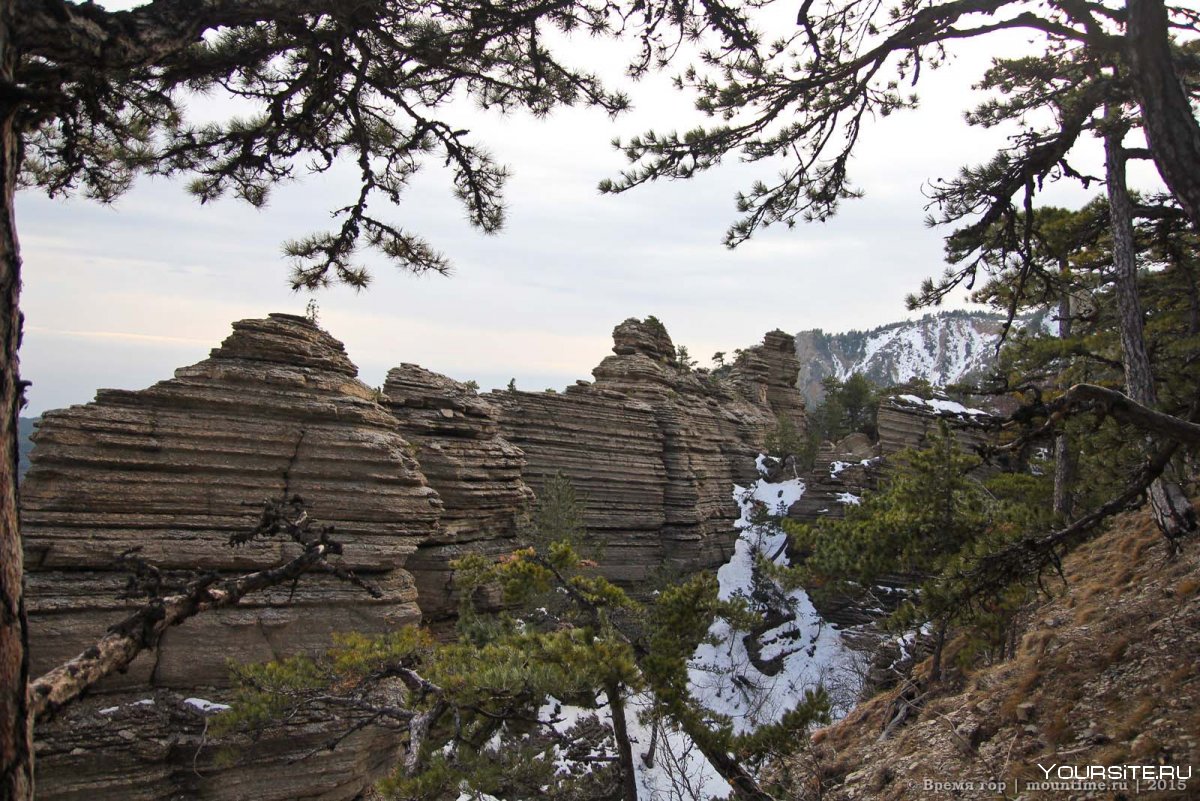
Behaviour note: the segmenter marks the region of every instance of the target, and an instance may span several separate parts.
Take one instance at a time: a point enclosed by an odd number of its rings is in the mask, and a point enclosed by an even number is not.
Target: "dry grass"
[[[1159,707],[1156,699],[1147,697],[1138,704],[1131,712],[1124,716],[1122,726],[1117,733],[1117,740],[1132,740],[1142,732],[1143,725],[1154,711]]]
[[[1177,688],[1186,679],[1193,678],[1196,674],[1195,666],[1185,664],[1165,676],[1159,684],[1164,692],[1168,692]],[[1200,731],[1200,727],[1196,730]]]
[[[1175,587],[1174,592],[1177,597],[1182,599],[1186,599],[1196,595],[1200,588],[1200,577],[1194,576],[1189,576],[1180,581]]]
[[[1092,756],[1088,759],[1089,764],[1112,765],[1125,764],[1129,759],[1129,749],[1125,744],[1117,743],[1113,743],[1102,748],[1094,752]]]
[[[1074,703],[1069,703],[1056,709],[1049,717],[1042,729],[1042,733],[1047,743],[1053,746],[1057,746],[1068,740],[1071,733],[1070,716],[1074,708]]]
[[[1161,744],[1153,737],[1148,735],[1138,739],[1132,746],[1130,750],[1133,757],[1139,759],[1143,759],[1162,750]]]
[[[890,741],[878,742],[882,712],[895,693],[861,708],[819,740],[836,751],[841,776],[856,775],[843,792],[836,784],[823,798],[844,801],[847,797],[912,801],[952,797],[920,792],[920,777],[999,776],[1032,778],[1033,760],[1044,758],[1081,764],[1119,764],[1137,760],[1200,764],[1200,587],[1200,541],[1192,540],[1178,559],[1169,561],[1161,538],[1146,514],[1119,517],[1109,531],[1067,556],[1063,568],[1069,582],[1063,592],[1024,613],[1029,625],[1012,660],[974,670],[955,682],[934,689],[916,723],[903,727]],[[966,757],[946,726],[927,724],[936,719],[986,730],[976,757]],[[883,764],[894,766],[894,774],[880,788],[875,771],[862,769]],[[1032,714],[1019,717],[1019,705],[1033,702]],[[1147,801],[1174,798],[1170,794],[1148,793]]]
[[[1085,625],[1095,621],[1100,615],[1104,608],[1097,604],[1090,604],[1077,610],[1073,618],[1075,625]]]
[[[1127,634],[1118,637],[1111,642],[1104,654],[1103,659],[1097,663],[1097,667],[1101,668],[1105,668],[1122,659],[1125,655],[1132,641],[1132,637]]]
[[[1042,679],[1042,675],[1038,666],[1035,662],[1030,664],[1017,682],[1000,709],[1001,718],[1006,721],[1014,723],[1017,719],[1017,709],[1019,705],[1032,700],[1033,691]]]

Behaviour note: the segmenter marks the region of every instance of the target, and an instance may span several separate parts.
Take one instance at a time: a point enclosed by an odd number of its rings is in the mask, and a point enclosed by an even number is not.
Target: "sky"
[[[961,115],[977,98],[971,91],[990,55],[977,46],[964,49],[950,66],[921,78],[922,108],[871,122],[851,167],[852,179],[867,192],[828,223],[769,229],[732,252],[721,246],[723,231],[735,218],[734,195],[756,179],[771,180],[774,169],[731,161],[690,181],[650,185],[619,196],[599,196],[597,184],[626,166],[609,142],[646,130],[688,128],[702,119],[687,98],[670,88],[667,74],[635,85],[621,79],[621,53],[589,40],[572,40],[572,57],[630,90],[636,108],[613,121],[594,109],[561,109],[542,121],[519,115],[499,117],[464,104],[449,112],[511,168],[505,230],[488,237],[469,227],[446,174],[436,163],[422,172],[398,208],[371,210],[423,235],[453,261],[453,276],[414,277],[371,257],[373,284],[364,293],[336,287],[311,295],[291,292],[281,243],[329,226],[329,210],[350,201],[357,187],[349,171],[308,177],[276,190],[263,210],[227,198],[201,206],[184,191],[185,182],[143,178],[111,207],[80,198],[51,200],[31,189],[18,193],[17,216],[24,266],[22,375],[32,383],[26,415],[91,400],[98,387],[140,389],[202,359],[229,333],[231,322],[279,311],[301,314],[314,296],[321,325],[343,342],[367,384],[380,385],[388,369],[406,361],[493,389],[514,380],[520,389],[558,388],[583,378],[610,351],[612,327],[626,318],[655,314],[703,366],[712,353],[756,344],[768,330],[867,328],[905,318],[904,299],[925,277],[942,272],[942,230],[925,228],[924,183],[993,154],[1002,133],[970,129]],[[1090,193],[1063,186],[1045,200],[1069,205],[1085,202]],[[201,115],[221,112],[220,101],[200,100],[194,109]],[[992,47],[1020,49],[1023,40],[1011,38]]]

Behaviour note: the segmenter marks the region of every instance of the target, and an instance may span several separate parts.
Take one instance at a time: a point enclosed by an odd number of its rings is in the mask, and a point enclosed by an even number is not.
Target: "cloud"
[[[452,114],[512,170],[507,228],[497,236],[484,236],[468,225],[442,168],[434,164],[417,176],[399,208],[378,203],[372,211],[426,237],[456,263],[453,278],[413,278],[368,255],[376,280],[366,293],[337,288],[317,295],[323,323],[346,344],[368,383],[379,383],[387,368],[406,360],[491,386],[516,376],[519,386],[558,386],[583,377],[608,352],[611,327],[627,317],[656,314],[697,357],[758,343],[766,330],[865,328],[904,317],[903,296],[942,269],[942,231],[925,229],[923,182],[986,158],[1003,140],[1004,131],[969,130],[960,113],[976,101],[970,90],[993,54],[1020,52],[1022,39],[993,38],[988,48],[966,47],[951,65],[922,77],[922,108],[870,122],[850,170],[867,198],[848,202],[830,223],[770,229],[733,252],[721,247],[722,234],[736,216],[732,198],[756,179],[771,180],[778,165],[740,163],[736,157],[689,182],[662,182],[611,198],[598,195],[596,183],[626,166],[609,141],[648,129],[689,129],[700,118],[661,75],[632,86],[636,111],[614,121],[590,109],[560,109],[542,121],[519,115],[502,117],[463,103]],[[308,297],[291,293],[280,243],[332,225],[329,212],[357,194],[352,168],[344,166],[279,187],[261,212],[227,199],[199,206],[177,182],[146,179],[111,209],[83,201],[53,202],[31,191],[17,199],[26,272],[23,305],[30,332],[22,354],[24,372],[35,379],[34,410],[88,399],[98,385],[142,386],[202,357],[227,334],[231,321],[278,311],[302,312]],[[571,41],[571,56],[625,83],[614,47],[582,37]],[[218,98],[205,97],[192,104],[201,116],[215,116],[225,107]],[[1091,192],[1063,187],[1047,197],[1075,204]],[[777,3],[778,31],[792,24],[794,9]]]

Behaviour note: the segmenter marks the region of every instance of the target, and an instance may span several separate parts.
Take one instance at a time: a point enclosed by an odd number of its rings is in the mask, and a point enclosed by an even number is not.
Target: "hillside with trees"
[[[892,323],[867,330],[828,332],[816,328],[797,332],[797,354],[801,364],[799,384],[810,406],[817,406],[825,396],[820,383],[828,377],[843,381],[858,373],[879,387],[889,387],[920,379],[938,387],[976,383],[995,369],[1006,316],[1002,311],[980,310],[953,310],[927,314],[918,319]],[[1035,312],[1015,318],[1014,323],[1020,329],[1041,327],[1047,324],[1048,312]]]

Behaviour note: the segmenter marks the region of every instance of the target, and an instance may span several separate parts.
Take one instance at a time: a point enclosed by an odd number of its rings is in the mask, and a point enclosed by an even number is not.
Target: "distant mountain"
[[[23,478],[30,465],[29,455],[32,448],[31,436],[40,418],[32,418],[20,417],[18,421],[18,437],[19,457],[18,476]]]
[[[858,371],[878,385],[889,386],[920,377],[939,387],[968,381],[984,375],[995,363],[995,348],[1004,320],[1003,314],[978,311],[942,311],[916,320],[893,323],[870,330],[831,334],[818,329],[802,331],[796,335],[796,345],[801,367],[798,384],[810,406],[823,397],[821,380],[831,375],[843,380]],[[1018,318],[1017,326],[1047,325],[1047,314]]]

